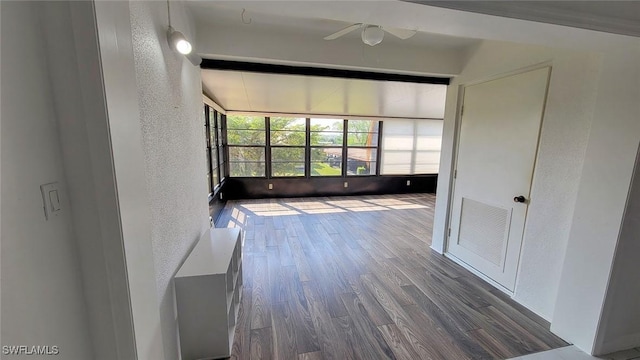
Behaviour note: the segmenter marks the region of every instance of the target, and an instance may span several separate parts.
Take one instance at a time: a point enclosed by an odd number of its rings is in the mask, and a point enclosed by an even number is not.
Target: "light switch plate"
[[[58,182],[51,182],[53,183],[44,184],[40,186],[42,196],[43,200],[43,205],[45,217],[45,220],[49,220],[53,217],[59,215],[61,208],[61,195],[58,186]]]

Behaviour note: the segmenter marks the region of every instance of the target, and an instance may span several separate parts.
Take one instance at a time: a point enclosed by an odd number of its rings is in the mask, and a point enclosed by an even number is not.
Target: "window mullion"
[[[210,128],[210,114],[211,108],[207,105],[205,105],[205,125],[207,140],[207,156],[209,160],[208,164],[209,166],[208,170],[209,178],[209,192],[212,193],[214,188],[213,179],[212,163],[211,154]]]
[[[222,121],[220,125],[222,138],[220,143],[223,153],[223,163],[225,164],[224,171],[224,178],[228,177],[230,173],[229,166],[229,157],[227,137],[226,115],[222,115],[220,120]]]
[[[375,175],[378,176],[380,175],[381,163],[381,155],[382,141],[383,121],[379,121],[378,124],[378,137],[376,151],[376,168]]]
[[[265,137],[266,135],[265,144],[265,175],[268,179],[272,178],[272,166],[271,161],[272,163],[271,148],[271,140],[270,121],[270,117],[265,117]]]
[[[311,145],[310,122],[310,118],[306,118],[305,125],[305,178],[310,178],[311,174]]]
[[[218,120],[221,114],[214,110],[214,120],[213,127],[211,127],[211,122],[209,123],[211,132],[213,128],[214,139],[214,143],[210,146],[216,148],[216,156],[215,163],[216,165],[215,170],[217,174],[217,183],[212,185],[212,193],[215,188],[221,181],[220,167],[219,158],[219,152],[220,150],[218,146],[219,141],[218,134]],[[212,168],[214,163],[213,162],[214,160],[212,159]]]
[[[347,141],[348,133],[348,121],[347,119],[343,119],[343,133],[342,154],[342,177],[346,177],[347,173],[347,155],[348,157],[347,149],[348,139]]]

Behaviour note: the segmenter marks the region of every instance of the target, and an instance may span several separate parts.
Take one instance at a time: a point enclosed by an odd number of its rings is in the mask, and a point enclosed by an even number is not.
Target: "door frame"
[[[509,71],[496,74],[459,84],[457,93],[455,121],[453,138],[451,163],[449,181],[449,190],[447,194],[447,205],[444,230],[444,239],[441,251],[442,255],[453,261],[511,297],[515,296],[519,277],[522,252],[528,222],[529,208],[527,204],[521,245],[519,251],[514,290],[512,291],[495,281],[471,266],[448,252],[453,205],[453,198],[455,191],[455,178],[458,162],[460,134],[465,92],[466,87],[483,83],[544,68],[549,68],[547,87],[545,94],[538,138],[536,143],[536,147],[529,194],[533,188],[538,162],[540,143],[546,112],[548,96],[551,84],[551,78],[553,71],[552,61],[543,62]]]

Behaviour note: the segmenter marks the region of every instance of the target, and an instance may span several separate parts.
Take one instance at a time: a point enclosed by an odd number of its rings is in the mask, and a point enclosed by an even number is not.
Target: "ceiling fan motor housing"
[[[379,26],[368,25],[363,28],[362,33],[362,40],[366,45],[374,46],[382,42],[385,33],[381,27]]]

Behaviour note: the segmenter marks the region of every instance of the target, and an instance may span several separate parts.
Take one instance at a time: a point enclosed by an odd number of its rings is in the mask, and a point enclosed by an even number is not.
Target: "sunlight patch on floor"
[[[353,212],[361,212],[422,209],[429,208],[429,206],[415,203],[406,198],[402,200],[392,199],[341,200],[317,201],[294,200],[284,203],[276,203],[270,200],[263,202],[255,202],[241,205],[238,207],[244,209],[251,213],[245,213],[234,208],[231,217],[236,220],[238,224],[244,224],[247,216],[251,215],[260,216],[282,216],[308,214],[308,215]]]

